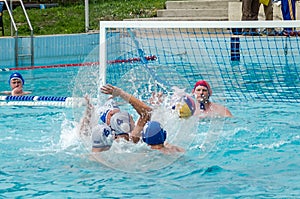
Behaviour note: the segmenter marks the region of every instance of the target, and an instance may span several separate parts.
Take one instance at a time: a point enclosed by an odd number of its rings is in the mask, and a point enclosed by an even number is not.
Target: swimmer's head
[[[93,148],[96,151],[103,151],[108,150],[111,146],[113,142],[113,137],[111,131],[111,129],[106,125],[102,125],[98,124],[98,125],[92,128],[92,132]]]
[[[116,136],[117,135],[126,134],[130,133],[133,129],[134,125],[134,123],[129,113],[127,112],[117,112],[111,117],[110,121],[110,125]]]
[[[194,92],[196,88],[196,87],[201,86],[203,86],[207,88],[209,96],[213,95],[212,94],[212,90],[209,84],[209,83],[204,80],[199,80],[201,81],[196,82],[192,91],[193,94]]]
[[[185,118],[189,117],[193,115],[195,111],[195,103],[193,99],[189,96],[185,95],[187,96],[183,96],[180,100],[176,105],[175,111],[176,109],[178,113],[178,114],[180,118]]]
[[[166,131],[162,128],[159,122],[155,121],[149,121],[145,126],[143,129],[142,134],[142,140],[149,145],[154,145],[163,144],[166,139],[167,135]]]
[[[25,81],[20,73],[16,72],[15,72],[11,74],[9,79],[8,82],[10,85],[11,80],[16,79],[20,80],[21,82],[22,80],[22,85],[24,85]]]
[[[99,111],[100,115],[100,117],[99,115],[101,121],[105,123],[108,123],[108,118],[110,114],[110,112],[114,110],[119,110],[119,108],[116,104],[116,102],[112,99],[108,100],[104,105],[105,106],[100,107]],[[116,112],[118,111],[114,111]]]

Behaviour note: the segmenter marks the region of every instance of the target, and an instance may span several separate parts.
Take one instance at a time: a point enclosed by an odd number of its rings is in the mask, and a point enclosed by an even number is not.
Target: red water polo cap
[[[209,84],[210,83],[208,83],[204,80],[199,80],[201,81],[197,81],[194,86],[193,91],[194,92],[196,87],[201,86],[203,86],[207,88],[209,93],[209,96],[213,95],[212,94],[212,90]]]

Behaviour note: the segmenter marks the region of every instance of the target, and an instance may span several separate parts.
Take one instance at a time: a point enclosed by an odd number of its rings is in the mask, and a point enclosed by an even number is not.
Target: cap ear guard
[[[125,133],[130,133],[133,129],[133,127],[131,125],[131,118],[128,112],[117,112],[119,113],[115,113],[111,118],[110,123],[111,128],[114,130],[116,135],[122,134]]]
[[[106,123],[107,122],[107,118],[108,114],[111,110],[118,109],[120,108],[116,105],[116,102],[112,99],[108,100],[104,105],[105,106],[100,107],[99,112],[100,115],[99,118],[103,123]]]
[[[93,148],[102,148],[109,147],[112,145],[113,141],[113,137],[111,131],[111,130],[108,126],[103,124],[103,125],[98,124],[97,126],[92,129],[92,138]]]
[[[107,117],[108,113],[112,110],[109,109],[107,109],[100,112],[100,120],[104,123],[108,122],[107,121]]]

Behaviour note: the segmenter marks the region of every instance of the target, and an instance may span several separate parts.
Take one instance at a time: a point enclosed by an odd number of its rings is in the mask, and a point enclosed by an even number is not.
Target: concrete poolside
[[[151,18],[142,18],[126,19],[129,20],[141,20],[145,21],[149,20],[164,21],[222,21],[240,21],[242,12],[242,2],[239,0],[182,0],[178,1],[166,1],[166,8],[162,10],[157,10],[157,17]],[[273,20],[282,20],[281,7],[280,2],[273,3]],[[298,0],[296,3],[296,19],[300,18],[300,3]],[[261,5],[259,15],[259,20],[265,20],[263,5]]]

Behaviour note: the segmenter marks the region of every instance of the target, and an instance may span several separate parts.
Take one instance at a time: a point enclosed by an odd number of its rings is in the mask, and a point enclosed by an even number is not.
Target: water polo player
[[[99,119],[98,117],[99,114],[95,114],[95,108],[91,103],[89,98],[86,94],[85,98],[86,102],[86,108],[84,116],[81,121],[80,126],[80,135],[86,137],[87,137],[91,136],[92,142],[92,152],[100,152],[104,151],[109,150],[113,142],[113,135],[111,129],[106,123],[102,122],[101,125],[98,121]],[[118,111],[119,111],[117,107],[113,107],[109,106],[112,104],[108,103],[107,104],[106,114],[102,114],[102,118],[101,116],[100,119],[105,121],[111,117],[108,115],[113,113],[114,112],[109,113],[109,111],[113,110],[117,112]]]
[[[105,110],[105,106],[104,108],[103,106],[104,110],[100,112],[100,119],[104,124],[108,125],[111,129],[111,131],[115,137],[115,139],[123,138],[128,141],[129,141],[130,137],[130,135],[129,135],[134,128],[135,125],[132,117],[128,112],[120,111],[120,109],[119,108],[109,109],[109,108]]]
[[[209,116],[215,116],[232,117],[232,115],[230,111],[225,107],[219,104],[213,103],[209,100],[212,95],[212,90],[208,82],[204,81],[205,80],[201,80],[197,82],[196,82],[192,91],[192,93],[195,97],[196,101],[195,103],[196,109],[194,115],[201,115],[202,117]]]
[[[85,115],[81,122],[80,133],[86,136],[91,136],[92,140],[92,152],[101,152],[109,149],[112,144],[113,139],[114,140],[123,138],[128,141],[130,140],[130,134],[133,130],[135,126],[132,118],[129,113],[120,111],[120,109],[112,99],[109,100],[95,112],[94,106],[90,103],[90,99],[86,96],[85,98],[87,103],[86,107]],[[97,122],[97,117],[99,118]]]
[[[98,110],[100,113],[99,119],[100,117],[101,125],[99,122],[95,122],[95,119],[91,116],[97,115],[94,111],[94,106],[90,102],[87,96],[86,97],[87,104],[86,108],[85,115],[81,122],[80,132],[86,136],[88,136],[91,134],[88,132],[92,132],[93,144],[93,151],[101,151],[97,145],[104,141],[108,139],[110,135],[114,136],[116,138],[122,137],[128,140],[130,140],[136,143],[140,140],[141,132],[146,122],[150,120],[151,114],[152,109],[146,104],[117,87],[108,84],[100,88],[101,92],[105,94],[109,94],[113,97],[120,97],[131,104],[140,116],[136,124],[135,125],[130,113],[120,111],[119,107],[117,107],[112,99],[108,100],[103,107]],[[98,127],[103,124],[102,128]]]
[[[5,91],[1,92],[2,94],[16,96],[21,96],[29,94],[31,94],[31,92],[27,91],[23,91],[23,86],[25,82],[25,81],[21,74],[17,72],[15,72],[11,74],[9,78],[8,83],[10,85],[11,89],[11,91]]]
[[[108,84],[101,87],[101,92],[105,94],[111,94],[113,98],[116,97],[120,97],[127,102],[129,102],[139,115],[138,121],[137,121],[132,130],[130,133],[130,141],[131,139],[134,143],[138,142],[141,136],[141,132],[146,122],[150,120],[151,116],[152,108],[147,105],[143,102],[131,95],[127,93],[120,88]]]
[[[169,153],[181,152],[185,152],[185,150],[183,148],[166,143],[165,141],[167,137],[167,132],[162,128],[160,123],[156,121],[150,121],[148,122],[147,122],[143,129],[142,134],[142,140],[152,148],[150,149],[158,150],[164,153],[170,154]]]

